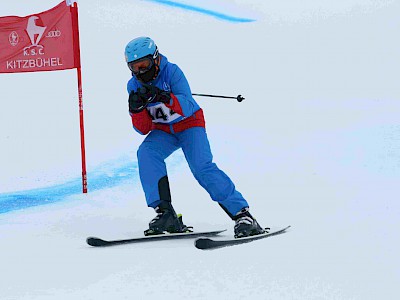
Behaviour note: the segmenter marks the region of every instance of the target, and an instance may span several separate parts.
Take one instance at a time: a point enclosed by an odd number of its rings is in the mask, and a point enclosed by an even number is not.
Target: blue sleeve
[[[136,91],[138,88],[136,80],[135,81],[133,77],[128,81],[127,86],[127,90],[129,95],[132,91]]]
[[[170,72],[171,76],[170,85],[172,94],[177,98],[182,110],[184,116],[190,116],[200,108],[193,98],[189,84],[184,74],[180,68],[176,65],[172,65]]]

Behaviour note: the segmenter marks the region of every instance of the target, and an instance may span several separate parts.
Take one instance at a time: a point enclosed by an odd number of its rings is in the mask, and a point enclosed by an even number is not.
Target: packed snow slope
[[[0,283],[1,299],[13,300],[74,299],[295,299],[399,299],[400,262],[398,258],[400,215],[399,190],[400,168],[400,92],[398,82],[400,43],[398,38],[400,2],[394,0],[298,1],[233,0],[229,1],[146,1],[124,0],[107,1],[83,0],[79,3],[89,194],[80,195],[80,156],[78,106],[75,71],[0,75],[0,206],[8,201],[15,206],[0,213],[0,236],[2,276]],[[126,81],[131,77],[124,61],[123,48],[133,37],[149,35],[158,43],[160,51],[184,70],[194,93],[242,95],[246,98],[241,104],[233,100],[195,98],[205,111],[208,133],[216,162],[235,182],[238,190],[248,199],[252,212],[263,226],[293,226],[286,234],[239,246],[211,251],[196,250],[191,240],[157,242],[100,249],[88,247],[84,240],[89,236],[99,236],[107,239],[140,236],[155,213],[146,207],[137,174],[136,150],[143,138],[132,130],[127,109]],[[174,207],[195,230],[228,229],[227,237],[233,233],[233,223],[192,177],[180,151],[167,160]],[[30,15],[54,7],[58,1],[21,1],[2,3],[1,15]]]

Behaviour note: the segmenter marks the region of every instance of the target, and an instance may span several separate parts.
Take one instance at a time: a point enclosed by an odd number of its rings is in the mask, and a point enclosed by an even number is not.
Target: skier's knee
[[[209,162],[205,162],[203,163],[197,163],[190,165],[190,168],[193,174],[196,178],[199,177],[201,177],[210,173],[214,171],[216,167],[215,163]]]
[[[144,143],[140,145],[137,151],[137,156],[138,160],[142,159],[148,156],[152,151],[150,147],[149,147]]]

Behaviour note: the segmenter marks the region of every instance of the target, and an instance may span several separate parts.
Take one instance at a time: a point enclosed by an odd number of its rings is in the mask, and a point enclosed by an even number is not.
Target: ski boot
[[[265,233],[265,230],[260,226],[256,220],[249,212],[249,208],[245,207],[234,216],[233,219],[235,221],[234,232],[234,236],[235,238],[239,238],[256,235]]]
[[[192,232],[191,228],[183,224],[181,215],[178,216],[172,206],[171,202],[167,201],[161,201],[159,205],[155,208],[155,212],[158,213],[156,217],[150,221],[149,225],[149,229],[145,230],[144,233],[145,236],[163,234],[165,231],[171,233],[175,233]]]

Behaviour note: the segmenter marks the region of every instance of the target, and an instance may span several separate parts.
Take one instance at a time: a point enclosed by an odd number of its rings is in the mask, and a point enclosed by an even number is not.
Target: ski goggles
[[[128,66],[131,71],[136,75],[145,73],[151,69],[154,63],[153,59],[150,57],[144,57],[144,58],[131,62],[128,63]]]

